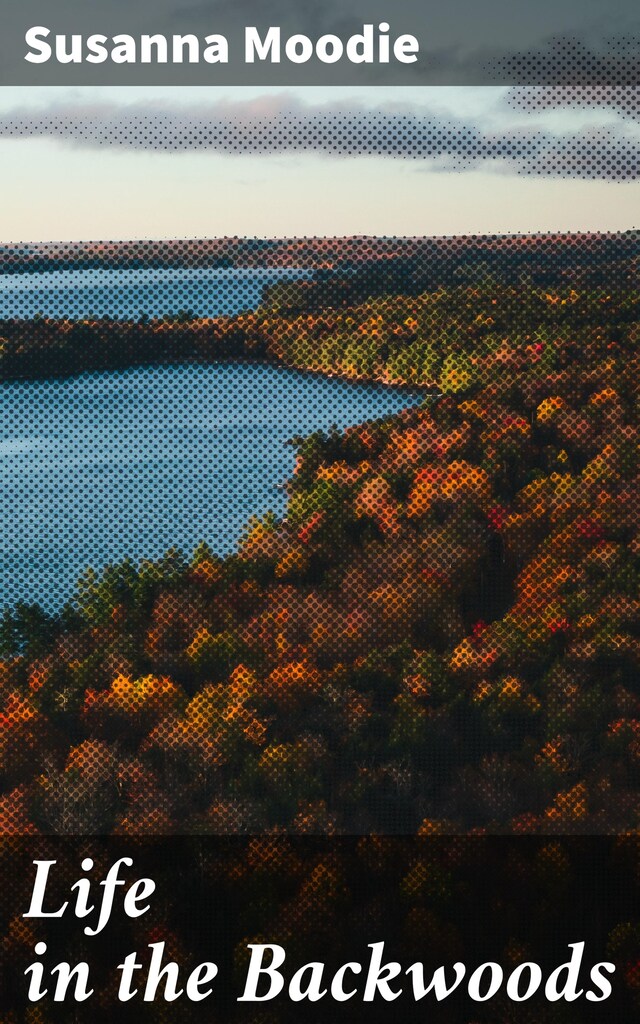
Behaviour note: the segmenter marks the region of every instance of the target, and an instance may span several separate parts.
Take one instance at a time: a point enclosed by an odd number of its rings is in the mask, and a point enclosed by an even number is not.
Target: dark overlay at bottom
[[[276,1022],[433,1021],[455,1024],[632,1021],[640,1010],[639,837],[349,837],[221,836],[136,838],[4,837],[1,859],[3,949],[0,1000],[2,1024],[68,1021]]]

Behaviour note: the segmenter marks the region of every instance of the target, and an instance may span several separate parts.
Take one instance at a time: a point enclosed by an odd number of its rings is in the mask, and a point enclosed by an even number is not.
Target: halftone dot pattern
[[[3,441],[2,507],[10,511],[0,550],[4,611],[0,627],[0,832],[23,834],[317,834],[605,833],[637,830],[640,812],[638,440],[638,234],[442,238],[242,239],[3,246],[0,250],[0,372],[8,436]],[[524,111],[605,108],[621,120],[560,135],[540,125],[501,132],[412,111],[306,108],[287,101],[259,111],[247,103],[190,110],[98,106],[1,115],[0,136],[50,136],[93,148],[260,154],[294,152],[428,159],[457,170],[502,161],[521,173],[624,182],[638,177],[637,88],[619,69],[629,67],[628,47],[599,75],[590,50],[558,40],[549,58],[567,69],[548,89],[513,87],[507,100]],[[529,54],[537,76],[549,55]]]
[[[637,86],[627,85],[584,85],[574,84],[567,86],[545,87],[512,87],[509,91],[509,102],[518,108],[529,111],[538,111],[568,108],[587,110],[602,110],[607,109],[623,116],[637,120],[640,107],[640,100]]]
[[[194,1022],[215,1019],[252,1024],[295,1022],[312,1001],[314,1021],[337,1020],[388,1022],[401,1008],[403,1021],[421,1021],[427,1008],[435,1021],[473,1020],[483,1024],[509,1024],[517,1001],[518,1019],[529,1024],[554,1024],[571,1001],[571,1012],[589,1008],[588,992],[605,993],[606,1011],[622,1022],[634,1020],[639,1004],[637,963],[640,939],[631,898],[638,870],[638,837],[611,838],[531,837],[362,837],[358,838],[265,836],[174,839],[5,838],[2,858],[3,960],[0,993],[6,1021],[57,1020],[53,966],[60,962],[88,964],[93,998],[73,1001],[73,979],[62,1011],[72,1006],[75,1021],[109,1022],[116,1012],[125,1022],[140,1020]],[[55,908],[74,898],[72,887],[79,879],[90,884],[98,906],[87,918],[75,918],[72,903],[60,919],[25,919],[23,909],[30,905],[36,859],[50,862],[46,892]],[[263,1003],[237,1000],[246,988],[251,944],[279,944],[284,954],[282,991]],[[171,998],[198,963],[213,962],[220,968],[207,999]],[[98,935],[84,935],[84,928],[97,929],[102,880],[117,861],[120,884],[108,924]],[[145,914],[127,917],[122,908],[122,896],[137,878],[152,878],[156,885]],[[393,1008],[379,993],[364,1000],[370,963],[381,953],[393,998]],[[493,964],[498,983],[487,1001],[469,998],[470,980],[483,964]],[[41,963],[52,986],[35,1005],[27,999],[27,969]],[[611,991],[591,981],[590,969],[600,955],[615,968]],[[122,999],[120,963],[137,951],[132,999]],[[154,985],[148,966],[153,949],[161,950],[163,965],[173,964]],[[570,962],[574,978],[584,972],[584,988],[566,986]],[[422,990],[444,973],[440,996]],[[314,982],[322,997],[302,996]],[[261,994],[268,993],[268,977],[262,977]],[[597,1020],[599,1015],[586,1012],[580,1019]],[[341,989],[352,997],[340,1001]]]
[[[0,115],[0,138],[50,137],[88,149],[161,152],[203,151],[228,155],[252,155],[317,153],[336,157],[370,155],[421,162],[458,172],[496,163],[524,175],[592,180],[636,180],[638,176],[638,142],[628,122],[638,120],[638,84],[612,78],[605,84],[581,84],[577,78],[559,79],[554,87],[511,87],[510,100],[531,114],[554,106],[604,108],[624,114],[623,127],[610,121],[558,131],[533,120],[503,129],[471,119],[450,118],[433,111],[392,103],[378,110],[344,103],[314,105],[297,103],[285,94],[274,98],[268,106],[251,100],[222,101],[191,108],[169,103],[119,105],[106,102],[89,106],[78,103],[45,111],[22,111]]]
[[[15,595],[1,622],[1,832],[22,834],[343,833],[592,833],[635,830],[640,792],[638,449],[638,237],[628,234],[437,239],[295,239],[4,247],[6,313],[0,323],[3,398],[12,412],[4,455],[17,548],[5,560],[3,587]],[[276,509],[255,480],[280,470],[271,453],[296,432],[295,451]],[[84,546],[87,516],[103,538],[88,569]],[[56,584],[71,565],[81,581]],[[40,521],[61,493],[57,517]]]
[[[596,89],[607,88],[638,89],[636,72],[640,50],[640,37],[636,35],[624,35],[600,32],[597,39],[586,34],[564,35],[552,35],[543,45],[494,59],[486,66],[500,83],[551,88],[562,87]]]

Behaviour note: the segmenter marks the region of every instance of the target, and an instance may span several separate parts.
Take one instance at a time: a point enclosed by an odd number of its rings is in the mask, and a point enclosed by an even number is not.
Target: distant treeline
[[[559,253],[551,247],[547,252],[515,247],[508,257],[497,243],[494,248],[476,248],[458,253],[441,253],[428,260],[419,254],[363,261],[348,260],[330,268],[317,268],[310,278],[282,281],[266,286],[263,297],[264,306],[289,313],[317,312],[322,309],[357,305],[382,296],[417,296],[440,288],[479,287],[485,290],[493,287],[530,288],[575,288],[581,291],[610,287],[613,280],[616,288],[632,287],[638,278],[638,268],[634,260],[607,245],[594,251]]]
[[[452,358],[465,378],[469,353],[481,342],[486,348],[516,334],[525,338],[539,331],[597,329],[604,316],[610,330],[612,310],[617,324],[626,325],[635,319],[638,270],[636,233],[612,235],[375,239],[365,238],[279,240],[221,239],[208,241],[93,243],[0,248],[0,268],[4,272],[71,269],[84,267],[123,268],[305,266],[312,276],[265,286],[259,309],[234,316],[202,317],[187,309],[170,316],[124,320],[110,318],[54,319],[43,316],[0,320],[0,380],[38,379],[169,362],[261,359],[343,376],[399,384],[433,385]]]
[[[514,236],[487,236],[388,238],[357,236],[334,238],[267,239],[231,238],[184,240],[51,243],[0,246],[0,270],[3,274],[93,268],[128,269],[192,267],[289,267],[370,272],[372,265],[393,264],[413,264],[412,274],[419,276],[423,286],[436,278],[444,283],[457,273],[487,262],[508,274],[524,267],[534,268],[537,273],[562,274],[565,269],[608,267],[610,275],[612,264],[638,259],[638,234],[632,231],[623,233]]]

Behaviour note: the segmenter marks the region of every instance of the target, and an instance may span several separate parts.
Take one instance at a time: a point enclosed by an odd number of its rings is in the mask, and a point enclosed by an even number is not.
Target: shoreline
[[[0,387],[9,386],[13,384],[44,383],[77,379],[85,375],[90,376],[113,373],[127,373],[137,370],[153,369],[161,367],[239,365],[261,365],[285,370],[303,375],[310,375],[351,384],[379,386],[385,389],[436,398],[441,394],[435,382],[425,385],[386,380],[380,377],[365,375],[346,374],[293,364],[264,356],[248,356],[223,356],[213,359],[195,357],[173,358],[160,358],[153,360],[131,361],[127,363],[116,363],[95,368],[80,368],[76,371],[42,374],[18,374],[4,377],[0,376]]]

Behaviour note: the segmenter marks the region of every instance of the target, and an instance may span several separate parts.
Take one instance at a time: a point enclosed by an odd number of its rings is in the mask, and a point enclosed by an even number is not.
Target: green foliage
[[[13,609],[5,608],[0,621],[0,656],[14,656],[25,653],[35,658],[50,645],[57,632],[57,624],[55,618],[37,605],[19,601]]]

